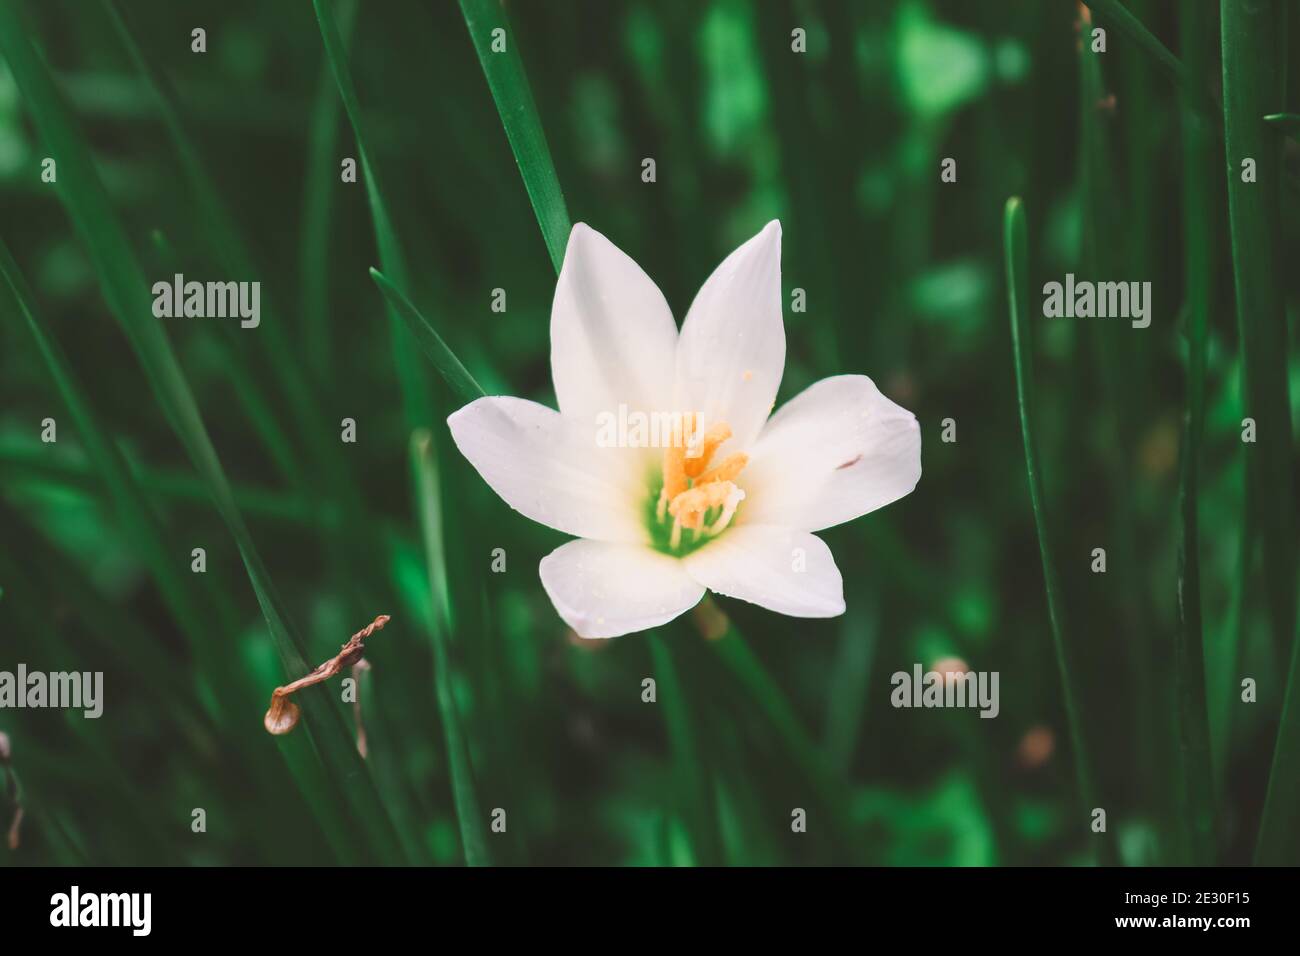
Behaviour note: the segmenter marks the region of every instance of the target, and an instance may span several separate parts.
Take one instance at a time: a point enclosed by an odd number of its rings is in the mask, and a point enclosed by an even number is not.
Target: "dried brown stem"
[[[390,619],[390,615],[378,615],[372,623],[352,636],[341,648],[339,654],[319,666],[309,674],[273,691],[269,708],[264,717],[264,727],[270,734],[277,735],[288,733],[297,725],[300,715],[300,708],[289,697],[300,690],[323,682],[361,661],[364,651],[364,641],[375,631],[382,628]]]

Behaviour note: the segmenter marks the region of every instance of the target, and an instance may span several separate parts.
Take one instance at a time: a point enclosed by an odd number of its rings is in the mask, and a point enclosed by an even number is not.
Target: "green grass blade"
[[[454,802],[465,860],[470,867],[490,864],[483,824],[484,814],[475,794],[474,774],[465,732],[452,689],[451,657],[448,645],[452,626],[438,470],[431,433],[420,429],[412,435],[411,450],[416,495],[425,547],[429,583],[434,610],[431,632],[434,655],[436,697],[443,729]]]
[[[1253,4],[1222,0],[1221,23],[1225,131],[1231,247],[1244,386],[1244,415],[1256,421],[1256,443],[1242,445],[1256,508],[1267,509],[1267,519],[1258,523],[1264,559],[1264,574],[1278,663],[1290,660],[1289,646],[1294,628],[1296,536],[1292,434],[1287,375],[1288,338],[1281,279],[1284,271],[1280,256],[1281,181],[1284,174],[1281,142],[1260,119],[1285,101],[1285,4],[1270,2]],[[1247,159],[1255,160],[1255,182],[1243,182],[1242,162]]]
[[[1282,129],[1290,133],[1300,132],[1300,114],[1292,113],[1274,113],[1263,116],[1264,121],[1275,127]]]
[[[560,271],[571,227],[571,222],[518,48],[517,38],[512,32],[501,0],[460,0],[462,12],[535,213],[556,272]],[[506,44],[503,52],[493,52],[493,42]]]
[[[209,356],[208,361],[226,376],[242,409],[280,475],[293,487],[303,490],[307,484],[298,456],[288,440],[266,396],[246,363],[239,358],[228,341],[205,326],[200,326],[198,337],[201,349]],[[153,229],[149,237],[157,258],[156,264],[165,270],[165,276],[182,272],[173,246],[161,230]]]
[[[1184,828],[1190,864],[1207,865],[1214,860],[1214,807],[1199,558],[1199,496],[1201,451],[1204,428],[1207,330],[1214,294],[1214,196],[1219,195],[1214,141],[1210,129],[1185,94],[1182,115],[1185,309],[1188,350],[1185,411],[1180,468],[1179,503],[1181,518],[1178,558],[1178,625],[1175,632],[1175,672],[1182,779],[1179,791],[1184,807]],[[1189,65],[1198,72],[1211,58],[1213,27],[1205,5],[1192,5],[1181,11],[1181,50]]]
[[[1253,570],[1258,551],[1255,509],[1248,504],[1243,510],[1245,520],[1238,529],[1237,555],[1226,607],[1214,633],[1217,639],[1207,673],[1211,676],[1210,713],[1212,737],[1212,765],[1215,769],[1215,796],[1223,800],[1229,783],[1230,755],[1235,726],[1246,722],[1238,713],[1241,675],[1243,670],[1247,646],[1248,606],[1257,583]]]
[[[317,382],[327,382],[336,374],[330,323],[329,255],[331,244],[330,222],[334,214],[336,189],[339,173],[340,105],[333,76],[333,69],[327,57],[323,57],[311,116],[303,194],[303,220],[299,259],[303,316],[302,332],[308,363]],[[345,20],[339,27],[346,46],[350,24]]]
[[[728,618],[726,631],[720,638],[710,639],[705,642],[758,707],[759,712],[774,731],[783,751],[797,770],[808,782],[828,813],[838,833],[845,836],[852,832],[853,827],[843,800],[842,780],[836,773],[829,761],[826,753],[807,729],[778,684],[751,648],[738,628]],[[853,637],[862,641],[866,635],[855,632]]]
[[[458,398],[468,402],[487,394],[450,349],[434,328],[395,285],[379,271],[372,268],[370,272],[372,278],[383,294],[390,308],[401,320],[413,339],[421,348]]]
[[[76,129],[46,67],[38,57],[11,0],[0,0],[0,45],[16,83],[50,153],[60,159],[59,194],[86,245],[108,305],[122,327],[171,426],[206,484],[222,519],[234,539],[287,676],[295,678],[309,672],[303,641],[288,619],[242,517],[187,380],[160,322],[153,317],[150,286],[126,233],[113,210],[84,140]],[[317,686],[300,695],[307,729],[328,769],[339,806],[353,805],[352,818],[372,835],[383,859],[398,861],[406,859],[401,844],[367,770],[357,754],[339,704]]]
[[[826,764],[830,771],[842,777],[848,775],[856,752],[867,726],[865,721],[872,668],[880,637],[877,597],[872,590],[864,588],[857,596],[859,603],[848,608],[839,637],[831,683],[826,696],[825,743]]]
[[[317,426],[329,419],[310,387],[296,348],[290,345],[289,330],[268,289],[263,288],[263,319],[257,334],[264,337],[268,377],[282,386],[293,421],[314,423],[299,430],[321,481],[309,482],[271,401],[258,385],[257,377],[241,362],[224,357],[216,363],[227,373],[243,408],[280,472],[290,483],[315,498],[315,507],[337,509],[345,524],[345,535],[327,535],[325,544],[335,576],[348,582],[346,589],[353,595],[358,615],[370,614],[374,599],[366,599],[366,575],[376,564],[365,559],[364,546],[348,549],[341,543],[346,539],[365,543],[364,529],[369,525],[360,493],[332,439],[331,429]],[[143,89],[150,96],[168,134],[204,226],[202,232],[216,261],[227,274],[240,277],[258,274],[252,257],[226,201],[221,197],[185,127],[178,98],[166,76],[147,59],[136,42],[116,1],[104,0],[111,25],[140,76]],[[229,356],[230,348],[210,333],[206,341],[222,356]],[[317,284],[317,296],[304,298],[305,308],[313,311],[324,292],[323,284]]]
[[[1195,74],[1182,62],[1119,0],[1085,0],[1086,5],[1104,25],[1112,27],[1133,41],[1180,85],[1188,97],[1191,107],[1208,116],[1214,115],[1213,102]]]
[[[0,464],[4,465],[6,480],[27,481],[91,492],[103,482],[102,468],[93,457],[84,462],[49,457],[43,445],[13,445],[0,443]],[[335,529],[339,522],[337,508],[326,507],[322,512],[309,502],[286,493],[257,486],[234,484],[232,488],[236,502],[245,516],[305,526],[310,525]],[[132,477],[147,499],[158,498],[207,508],[211,506],[211,497],[204,483],[187,471],[144,466],[123,451],[123,457]]]
[[[126,462],[101,422],[92,402],[77,383],[61,346],[36,308],[34,298],[6,243],[0,238],[0,272],[6,280],[55,385],[68,410],[96,473],[107,486],[132,543],[151,570],[166,601],[193,647],[201,650],[205,638],[212,636],[203,601],[193,590],[186,576],[179,571],[184,564],[177,558],[182,552],[164,542],[162,529],[130,472]]]
[[[1121,0],[1084,0],[1085,4],[1105,23],[1110,25],[1135,42],[1163,68],[1181,82],[1186,82],[1190,74],[1181,61],[1132,14]]]
[[[1222,0],[1221,31],[1230,234],[1244,385],[1245,415],[1256,420],[1257,443],[1244,446],[1251,502],[1256,510],[1270,614],[1278,662],[1291,662],[1256,852],[1257,862],[1293,862],[1300,845],[1300,687],[1300,664],[1296,661],[1295,621],[1296,528],[1291,441],[1292,437],[1287,375],[1288,337],[1281,279],[1280,243],[1281,179],[1284,173],[1281,142],[1261,119],[1286,102],[1287,4],[1274,2],[1251,4]],[[1255,160],[1256,182],[1242,182],[1242,160]]]
[[[259,274],[235,221],[217,189],[183,123],[172,87],[163,74],[146,58],[134,38],[116,0],[102,0],[110,23],[142,80],[143,89],[150,95],[171,141],[192,196],[211,252],[229,278],[251,279]],[[262,295],[262,320],[258,329],[274,362],[275,380],[282,383],[299,420],[319,420],[323,418],[296,359],[296,351],[291,346],[281,317],[267,294]],[[269,413],[271,403],[261,394],[255,382],[246,374],[236,382],[236,389],[275,461],[283,466],[287,449],[294,447],[288,436],[280,427],[277,416]],[[283,473],[289,482],[303,483],[301,471],[291,468]]]
[[[198,708],[206,708],[207,723],[204,734],[217,724],[242,720],[260,704],[249,692],[236,663],[223,645],[223,635],[235,632],[235,626],[225,604],[205,601],[185,572],[184,549],[171,544],[145,498],[139,480],[110,438],[87,396],[75,378],[60,345],[34,305],[34,299],[6,245],[0,239],[0,272],[4,275],[87,450],[96,478],[106,485],[133,548],[143,557],[170,611],[177,620],[194,656],[196,685],[179,680],[158,648],[140,640],[123,621],[115,620],[112,607],[101,607],[87,619],[101,625],[108,621],[115,654],[137,673],[151,675],[149,682],[161,699],[156,706],[171,713],[172,721],[186,725]],[[75,568],[62,568],[58,576],[68,598],[83,606],[100,600],[86,588],[78,589]],[[251,805],[240,804],[241,825],[250,832],[258,832],[262,824]],[[204,686],[223,688],[221,694],[202,693]],[[32,551],[24,549],[30,561]],[[264,776],[273,779],[274,770]]]
[[[1292,655],[1287,677],[1286,689],[1268,783],[1265,803],[1255,855],[1255,863],[1263,865],[1294,866],[1300,855],[1300,638],[1292,642]]]
[[[337,507],[346,524],[347,538],[364,543],[368,522],[358,487],[339,454],[330,429],[319,425],[329,420],[299,361],[299,349],[290,346],[287,327],[268,286],[262,289],[262,321],[257,330],[269,363],[265,374],[282,386],[293,421],[312,424],[299,430],[320,481],[308,481],[273,406],[243,363],[223,358],[218,365],[228,374],[250,421],[288,482],[314,498],[317,508]],[[140,76],[143,89],[148,93],[167,131],[194,200],[211,254],[227,275],[239,277],[258,275],[248,246],[187,133],[174,90],[164,74],[145,57],[114,0],[104,0],[111,25]],[[365,577],[374,563],[365,559],[365,547],[346,549],[340,536],[327,536],[324,542],[337,576],[347,580],[351,591],[363,592]],[[206,341],[215,343],[219,354],[229,354],[230,348],[209,333]],[[357,615],[370,614],[372,601],[359,599]],[[303,301],[309,309],[314,302],[309,298]]]
[[[1004,236],[1011,331],[1023,441],[1025,449],[1028,483],[1038,536],[1049,614],[1061,681],[1063,699],[1075,760],[1079,797],[1084,809],[1090,813],[1099,803],[1080,711],[1080,670],[1074,648],[1066,634],[1059,577],[1045,501],[1035,433],[1036,421],[1033,398],[1032,361],[1029,326],[1030,299],[1027,254],[1027,231],[1023,206],[1019,198],[1013,197],[1005,205]],[[1102,860],[1114,859],[1113,839],[1102,837]]]
[[[1080,172],[1082,219],[1082,245],[1079,271],[1087,281],[1105,281],[1134,267],[1141,258],[1144,216],[1150,211],[1140,201],[1126,205],[1117,184],[1123,182],[1118,172],[1116,140],[1127,141],[1127,148],[1139,154],[1126,165],[1131,171],[1144,165],[1136,136],[1114,136],[1114,117],[1105,115],[1100,105],[1110,97],[1102,61],[1126,83],[1121,91],[1141,89],[1144,80],[1136,64],[1093,51],[1089,42],[1078,43],[1080,90]],[[1138,511],[1131,491],[1136,477],[1130,449],[1139,446],[1139,422],[1126,410],[1146,406],[1143,351],[1127,329],[1103,323],[1089,323],[1077,331],[1091,343],[1094,380],[1086,382],[1099,397],[1083,406],[1076,400],[1082,377],[1073,384],[1071,432],[1079,434],[1085,420],[1100,423],[1104,436],[1097,456],[1112,506],[1104,528],[1110,555],[1124,567],[1142,567],[1136,528]],[[1165,745],[1175,730],[1168,718],[1169,703],[1156,694],[1142,694],[1132,702],[1133,756],[1130,771],[1138,798],[1172,808],[1181,799],[1172,781],[1174,749]],[[1147,612],[1147,603],[1138,575],[1125,575],[1116,582],[1129,612],[1128,628],[1110,648],[1117,669],[1136,685],[1157,665],[1159,627]],[[1136,236],[1138,241],[1132,250],[1126,250],[1116,236]],[[1133,190],[1147,175],[1144,171],[1128,184]],[[1175,843],[1181,834],[1170,828],[1168,843]],[[1130,70],[1113,69],[1117,65],[1130,65]]]
[[[710,780],[704,769],[687,694],[673,655],[659,632],[651,632],[648,637],[656,682],[656,700],[664,707],[665,721],[672,753],[675,784],[683,799],[682,816],[687,822],[694,865],[718,865],[721,861],[721,848]],[[692,637],[685,629],[678,629],[683,636]]]
[[[796,714],[774,679],[733,626],[729,626],[728,633],[720,638],[708,641],[708,646],[715,651],[727,668],[752,697],[792,756],[796,757],[800,766],[819,782],[823,796],[827,792],[831,776],[820,761],[821,749]]]
[[[408,270],[373,159],[341,32],[330,8],[329,0],[313,0],[325,50],[343,105],[354,134],[381,263],[386,272],[405,288],[411,288]],[[410,429],[431,425],[436,416],[437,406],[418,361],[409,331],[390,307],[389,315],[394,361],[403,399],[405,419]]]

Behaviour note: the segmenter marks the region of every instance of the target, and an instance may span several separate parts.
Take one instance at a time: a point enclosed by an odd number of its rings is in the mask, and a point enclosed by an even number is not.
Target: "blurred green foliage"
[[[379,612],[394,620],[370,640],[361,695],[370,752],[363,771],[334,772],[351,716],[330,684],[311,730],[277,742],[260,725],[271,689],[290,680],[226,525],[107,303],[102,274],[68,212],[77,190],[40,181],[49,146],[14,75],[0,58],[0,230],[101,431],[80,435],[8,285],[0,286],[0,665],[105,671],[105,714],[97,722],[59,711],[0,711],[28,806],[22,845],[4,863],[463,863],[445,720],[460,718],[481,826],[504,807],[509,828],[484,838],[493,863],[1082,864],[1105,839],[1125,863],[1183,861],[1175,687],[1179,461],[1185,363],[1181,90],[1149,52],[1113,29],[1105,55],[1082,60],[1078,5],[1062,2],[574,2],[509,4],[510,24],[570,216],[601,231],[645,267],[680,318],[713,266],[771,217],[784,222],[784,290],[806,289],[807,312],[786,312],[788,356],[779,402],[827,374],[863,372],[922,421],[924,477],[912,496],[826,535],[845,577],[848,614],[830,621],[792,620],[722,598],[723,638],[696,614],[649,635],[586,643],[569,636],[537,581],[536,563],[564,538],[511,512],[451,448],[442,419],[462,401],[423,358],[400,374],[384,295],[369,275],[391,238],[408,274],[382,266],[486,391],[552,402],[547,333],[554,267],[458,5],[332,3],[392,234],[377,230],[366,182],[340,183],[339,161],[359,154],[310,4],[134,1],[120,5],[137,63],[103,3],[0,1],[24,21],[147,278],[256,279],[273,302],[256,331],[223,320],[161,320],[305,661],[319,663]],[[1207,199],[1215,283],[1208,318],[1200,489],[1200,586],[1218,861],[1251,859],[1287,671],[1273,643],[1256,536],[1247,533],[1240,363],[1222,168]],[[1154,283],[1152,327],[1032,317],[1043,474],[1061,561],[1064,613],[1082,651],[1081,703],[1109,832],[1095,836],[1077,794],[1021,448],[1000,239],[1002,203],[1020,194],[1029,217],[1031,291],[1069,271]],[[950,656],[1001,674],[1001,714],[892,709],[889,674]],[[207,549],[207,573],[183,582],[194,620],[188,629],[99,467],[91,437],[118,448],[167,553],[187,580],[192,547]],[[1296,260],[1296,142],[1272,126],[1287,178],[1277,262]],[[1179,4],[1144,0],[1128,7],[1178,55]],[[435,485],[410,462],[411,424],[434,421]],[[1298,273],[1277,275],[1294,341]],[[1300,421],[1300,360],[1287,351],[1292,422]],[[1189,78],[1219,104],[1217,59]],[[390,820],[401,845],[388,846],[365,813]],[[641,703],[641,679],[659,675],[659,704]],[[1240,703],[1241,677],[1258,680],[1259,703]],[[1107,573],[1089,572],[1092,548],[1107,548]],[[1274,114],[1296,108],[1294,72]],[[1201,29],[1217,56],[1219,22],[1209,15]],[[338,441],[342,418],[357,421],[357,443]],[[791,833],[792,808],[808,810],[807,833]],[[207,53],[190,52],[193,28],[207,29]],[[939,181],[943,158],[957,159],[957,182]],[[490,311],[492,289],[508,290],[507,312]],[[190,832],[194,807],[207,810],[207,833]],[[657,183],[641,182],[642,158],[656,159]],[[44,418],[57,420],[58,442],[41,443]],[[807,53],[791,52],[793,29],[806,31]]]

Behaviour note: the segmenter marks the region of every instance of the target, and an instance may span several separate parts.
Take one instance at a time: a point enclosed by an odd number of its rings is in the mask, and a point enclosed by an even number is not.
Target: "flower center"
[[[711,466],[714,454],[732,435],[730,427],[723,421],[711,426],[698,441],[687,442],[684,437],[665,448],[661,472],[662,479],[654,504],[652,530],[657,545],[669,553],[681,554],[691,550],[728,527],[746,493],[733,482],[749,460],[745,453],[736,453]],[[689,538],[683,542],[684,532],[689,532]]]

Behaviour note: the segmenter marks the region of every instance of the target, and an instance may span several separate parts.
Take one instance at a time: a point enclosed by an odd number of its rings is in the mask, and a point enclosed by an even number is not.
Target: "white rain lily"
[[[572,228],[553,303],[551,321],[551,369],[559,410],[514,397],[481,397],[447,419],[456,445],[498,495],[525,517],[579,538],[555,549],[540,564],[540,579],[560,616],[583,638],[612,637],[661,625],[690,609],[710,590],[795,617],[829,617],[844,613],[843,582],[830,550],[815,533],[888,505],[913,490],[920,477],[920,435],[915,416],[886,398],[865,375],[839,375],[814,383],[771,416],[785,360],[780,274],[781,225],[775,220],[725,259],[696,295],[679,333],[664,296],[633,260],[584,223]],[[694,432],[659,447],[611,447],[597,432],[621,407],[630,419],[678,414],[698,424]]]

